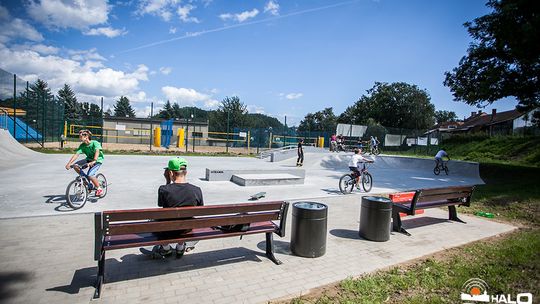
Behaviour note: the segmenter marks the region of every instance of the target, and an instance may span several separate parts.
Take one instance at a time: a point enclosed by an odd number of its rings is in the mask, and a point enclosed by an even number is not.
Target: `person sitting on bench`
[[[159,186],[158,193],[158,206],[165,208],[193,206],[202,206],[204,205],[202,192],[200,188],[187,182],[186,176],[188,162],[183,158],[177,157],[169,160],[168,165],[165,169],[164,174],[166,185]],[[176,258],[182,257],[184,253],[192,250],[197,242],[189,242],[176,244]],[[155,255],[166,256],[171,255],[173,251],[170,244],[163,246],[154,246],[152,251]],[[190,231],[183,230],[181,231],[168,231],[159,233],[168,236],[182,234]]]

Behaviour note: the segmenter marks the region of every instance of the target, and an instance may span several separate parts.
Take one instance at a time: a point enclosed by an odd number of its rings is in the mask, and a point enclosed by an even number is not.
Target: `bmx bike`
[[[439,175],[441,171],[444,171],[448,176],[449,170],[447,166],[448,161],[443,161],[441,160],[440,162],[436,162],[436,164],[433,170],[433,171],[435,175]]]
[[[70,166],[73,168],[78,166],[79,170],[79,175],[72,181],[68,185],[66,189],[66,200],[69,206],[74,210],[82,208],[86,203],[90,194],[92,190],[97,190],[83,169],[87,168],[88,164],[81,166],[75,164]],[[108,186],[106,178],[102,173],[98,173],[96,176],[99,184],[103,191],[101,195],[95,197],[100,198],[106,197],[107,192],[107,186]]]
[[[361,172],[352,171],[349,173],[345,174],[340,178],[339,183],[339,189],[343,194],[347,194],[352,192],[356,185],[356,179],[359,178],[359,182],[366,193],[372,190],[372,181],[373,183],[372,175],[368,172],[367,168],[369,163],[365,163],[365,168],[360,171]]]
[[[372,155],[378,156],[380,154],[380,150],[378,146],[371,146],[370,144],[369,154]]]

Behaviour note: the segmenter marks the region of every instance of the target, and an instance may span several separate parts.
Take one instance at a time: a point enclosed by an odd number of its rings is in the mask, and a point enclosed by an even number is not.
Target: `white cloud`
[[[172,72],[172,68],[170,67],[160,67],[159,71],[163,74],[166,75],[170,74]]]
[[[128,32],[124,29],[126,28],[120,29],[116,29],[109,27],[101,27],[99,28],[93,28],[82,33],[85,35],[93,36],[97,36],[102,35],[109,38],[113,38],[118,36],[127,34]]]
[[[292,100],[301,98],[304,95],[301,93],[288,93],[290,94],[286,94],[285,97],[287,99]]]
[[[173,103],[175,102],[182,106],[194,106],[198,103],[203,103],[207,102],[211,100],[211,96],[203,93],[197,92],[196,90],[187,88],[179,88],[170,86],[162,87],[162,91],[165,96],[169,100]]]
[[[170,27],[169,30],[169,34],[175,34],[177,32],[177,28],[175,27]]]
[[[188,4],[184,6],[179,6],[177,10],[177,14],[179,15],[181,21],[188,23],[187,22],[199,23],[200,21],[195,17],[190,17],[189,15],[191,11],[192,10],[196,8],[196,7],[190,4]]]
[[[108,19],[108,14],[111,8],[107,3],[107,0],[64,1],[58,0],[42,0],[37,2],[30,0],[27,9],[30,16],[35,20],[42,23],[47,26],[53,28],[67,28],[86,29],[91,26],[106,23]]]
[[[0,43],[0,58],[3,58],[3,68],[19,75],[23,78],[30,81],[34,80],[38,77],[46,80],[53,91],[56,91],[66,83],[70,85],[77,94],[86,94],[90,96],[99,96],[110,97],[124,95],[138,95],[140,81],[148,81],[148,68],[144,65],[139,65],[135,70],[127,71],[116,70],[104,66],[100,61],[90,60],[87,57],[99,57],[95,50],[83,51],[70,51],[80,60],[75,60],[72,58],[64,58],[57,55],[50,55],[44,56],[32,50],[16,51],[7,48]]]
[[[237,14],[233,14],[227,13],[219,15],[219,19],[220,18],[225,21],[226,20],[232,19],[237,21],[238,22],[243,22],[258,15],[259,11],[256,9],[254,9],[250,11],[245,11],[241,13]]]
[[[16,45],[12,46],[12,50],[21,51],[27,50],[31,50],[41,54],[44,55],[56,54],[59,52],[59,48],[42,44],[32,44],[26,43],[28,44]]]
[[[265,6],[264,11],[265,13],[268,12],[273,15],[279,15],[279,7],[280,7],[278,3],[273,1],[274,0],[269,0]]]
[[[227,13],[219,15],[219,18],[225,21],[225,20],[232,19],[234,16],[233,15],[229,13]]]
[[[265,114],[266,113],[263,107],[262,107],[255,105],[248,105],[247,108],[248,112],[251,113]]]
[[[106,61],[106,58],[105,58],[98,53],[96,48],[93,48],[89,50],[69,50],[67,51],[68,55],[70,55],[72,60],[78,61],[91,60]]]
[[[239,14],[236,14],[235,16],[238,22],[243,22],[258,15],[259,11],[256,9],[254,9],[250,11],[246,11]]]
[[[173,15],[176,5],[181,2],[178,0],[144,0],[140,2],[139,7],[137,13],[141,15],[148,14],[161,17],[165,21],[169,21]]]
[[[205,101],[204,106],[205,108],[210,109],[216,109],[220,103],[219,101],[214,99],[210,99],[210,100]]]
[[[31,25],[25,21],[18,18],[12,18],[8,10],[4,7],[0,5],[0,42],[7,42],[12,39],[21,38],[33,41],[39,42],[44,40],[43,36]]]

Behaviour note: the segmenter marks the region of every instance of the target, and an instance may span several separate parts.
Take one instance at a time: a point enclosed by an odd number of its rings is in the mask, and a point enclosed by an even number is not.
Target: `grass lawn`
[[[529,292],[533,294],[533,303],[538,303],[540,280],[540,185],[539,180],[540,168],[519,166],[496,163],[481,164],[481,175],[486,184],[476,188],[470,208],[459,208],[459,212],[473,213],[477,211],[491,212],[495,214],[494,220],[507,222],[522,227],[515,232],[441,252],[430,257],[417,260],[356,278],[350,278],[333,285],[329,285],[304,296],[280,303],[437,303],[462,303],[460,299],[463,283],[472,278],[481,278],[489,285],[488,294],[512,294],[514,301],[516,293]]]

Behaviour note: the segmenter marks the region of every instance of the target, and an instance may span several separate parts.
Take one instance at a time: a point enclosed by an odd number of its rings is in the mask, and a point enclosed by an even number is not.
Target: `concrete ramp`
[[[21,161],[29,160],[38,157],[42,157],[42,154],[27,148],[14,139],[8,130],[0,129],[0,167],[6,167],[15,165]]]
[[[304,178],[299,176],[286,173],[276,174],[266,174],[263,172],[256,174],[236,174],[232,176],[232,182],[233,182],[241,186],[264,186],[279,185],[304,184]]]
[[[370,167],[370,170],[387,169],[412,170],[426,172],[432,172],[435,165],[434,159],[409,157],[401,156],[380,156],[367,156],[375,161]],[[475,178],[481,180],[479,172],[479,163],[475,162],[459,161],[452,160],[448,163],[449,171],[449,175],[454,175]],[[349,167],[347,166],[352,154],[336,154],[326,155],[319,160],[313,165],[328,169],[340,169]],[[445,176],[444,172],[439,176]]]

